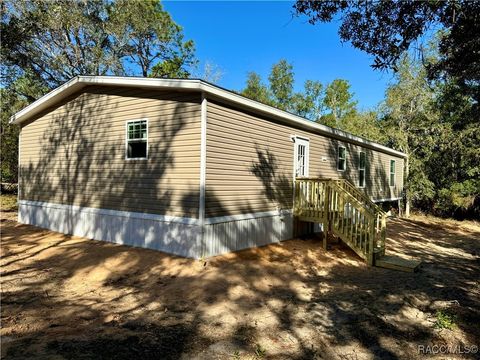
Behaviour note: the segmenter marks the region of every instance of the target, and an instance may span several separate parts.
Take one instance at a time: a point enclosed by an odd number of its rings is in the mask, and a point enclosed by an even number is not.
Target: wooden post
[[[375,228],[375,218],[371,219],[370,220],[370,230],[369,243],[367,255],[367,262],[369,266],[373,266],[374,264],[374,241],[376,229]]]
[[[331,224],[329,206],[330,208],[330,187],[328,182],[327,181],[324,185],[325,198],[324,205],[324,219],[325,219],[323,227],[324,236],[323,241],[323,247],[326,251],[328,247],[328,239],[329,233],[331,230]]]

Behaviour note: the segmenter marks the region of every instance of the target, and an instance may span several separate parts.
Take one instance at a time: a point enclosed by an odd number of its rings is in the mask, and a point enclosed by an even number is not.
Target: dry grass
[[[319,358],[354,359],[408,359],[425,358],[418,351],[417,345],[478,345],[480,310],[480,227],[417,216],[410,220],[393,220],[389,222],[388,252],[424,260],[421,270],[414,274],[367,267],[347,248],[338,245],[326,253],[318,240],[293,240],[259,249],[253,249],[202,261],[180,258],[149,250],[128,247],[56,233],[2,219],[1,278],[2,291],[1,327],[2,357],[13,359],[36,358],[75,359],[158,359],[226,359],[230,358],[309,359]],[[453,314],[456,324],[451,330],[436,327],[438,313]]]
[[[17,195],[15,194],[0,194],[0,203],[1,207],[0,208],[2,212],[8,212],[17,211]]]

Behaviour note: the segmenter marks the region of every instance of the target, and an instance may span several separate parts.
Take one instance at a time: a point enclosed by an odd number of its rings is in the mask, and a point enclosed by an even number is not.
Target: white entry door
[[[295,145],[294,158],[295,162],[294,166],[295,172],[295,177],[309,177],[309,140],[301,138],[295,138]]]

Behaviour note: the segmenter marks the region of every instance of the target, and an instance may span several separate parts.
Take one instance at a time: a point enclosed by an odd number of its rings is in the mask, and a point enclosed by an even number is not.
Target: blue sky
[[[222,69],[223,75],[218,84],[226,88],[238,90],[244,88],[247,71],[257,71],[266,82],[271,65],[283,57],[293,64],[296,82],[296,90],[300,90],[306,79],[319,80],[323,83],[329,82],[336,78],[342,78],[350,81],[353,91],[361,109],[373,107],[383,99],[386,86],[391,80],[391,74],[373,70],[370,66],[372,61],[370,56],[352,47],[347,43],[341,44],[337,31],[339,24],[335,22],[324,24],[310,25],[305,17],[292,17],[292,2],[179,2],[168,1],[163,3],[165,8],[177,23],[183,27],[186,38],[193,39],[196,45],[197,56],[201,62],[210,61]]]

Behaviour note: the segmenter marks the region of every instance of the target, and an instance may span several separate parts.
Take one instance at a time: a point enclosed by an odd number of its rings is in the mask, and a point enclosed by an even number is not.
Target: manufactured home
[[[332,231],[361,251],[383,246],[373,242],[384,229],[385,217],[378,206],[379,202],[400,200],[402,194],[405,154],[387,147],[246,98],[201,80],[158,79],[100,76],[77,76],[14,115],[11,121],[20,126],[19,159],[19,222],[94,239],[154,249],[187,257],[200,258],[291,239],[301,231]]]

